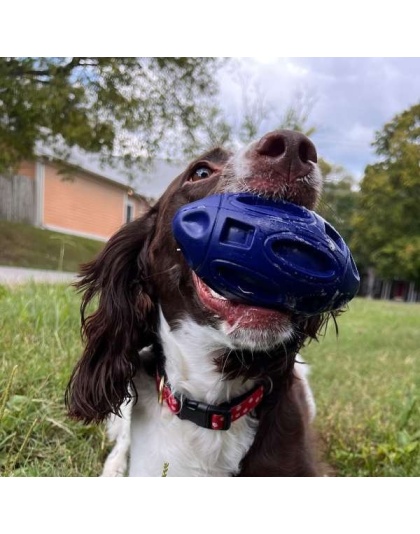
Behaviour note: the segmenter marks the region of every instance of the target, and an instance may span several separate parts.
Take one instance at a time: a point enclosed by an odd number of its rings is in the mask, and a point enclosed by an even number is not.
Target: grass
[[[350,304],[350,310],[338,319],[340,335],[336,338],[332,323],[320,343],[311,343],[304,351],[304,357],[312,366],[311,380],[317,403],[317,425],[326,458],[338,476],[420,476],[420,410],[418,400],[420,376],[420,305],[357,299]],[[102,426],[85,426],[67,419],[63,403],[64,390],[72,369],[81,352],[79,333],[79,297],[68,287],[30,284],[12,289],[0,286],[0,473],[4,476],[98,476],[108,449]]]
[[[311,343],[302,353],[312,368],[311,381],[317,405],[317,427],[323,443],[327,460],[340,476],[420,476],[420,321],[420,305],[387,301],[373,301],[365,299],[356,299],[350,304],[349,311],[338,318],[339,336],[335,335],[334,325],[330,323],[327,333],[319,343]]]
[[[91,259],[100,251],[104,244],[98,241],[72,236],[38,228],[22,223],[17,223],[0,220],[0,265],[65,271],[74,272],[79,270],[79,265]]]
[[[14,288],[13,290],[0,285],[0,473],[4,476],[95,476],[100,472],[105,453],[105,435],[102,427],[80,425],[66,418],[63,402],[64,391],[73,366],[80,354],[78,298],[72,289],[61,286],[31,285]]]

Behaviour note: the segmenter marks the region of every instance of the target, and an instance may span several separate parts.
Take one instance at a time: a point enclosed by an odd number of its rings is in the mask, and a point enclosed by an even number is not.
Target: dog
[[[235,153],[221,148],[212,149],[194,161],[173,182],[144,216],[123,226],[108,242],[96,259],[82,266],[77,287],[82,292],[81,319],[85,343],[83,355],[73,371],[65,395],[69,416],[88,423],[108,420],[108,436],[116,442],[104,465],[103,476],[125,476],[129,457],[128,476],[286,476],[323,476],[313,437],[312,424],[316,405],[309,385],[307,367],[298,354],[302,346],[311,339],[315,339],[331,313],[307,317],[289,312],[267,309],[228,300],[207,287],[190,269],[172,234],[171,223],[177,210],[184,205],[212,194],[231,192],[249,192],[271,199],[282,199],[310,209],[315,209],[322,190],[322,177],[317,164],[317,152],[312,142],[303,134],[288,130],[278,130],[267,134]],[[97,309],[88,313],[94,301]]]

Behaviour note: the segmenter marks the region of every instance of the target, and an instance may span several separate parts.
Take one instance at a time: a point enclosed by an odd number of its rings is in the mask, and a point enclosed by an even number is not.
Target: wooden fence
[[[4,176],[0,175],[0,219],[4,219],[9,221],[24,222],[31,224],[36,224],[36,189],[35,180],[24,176]]]

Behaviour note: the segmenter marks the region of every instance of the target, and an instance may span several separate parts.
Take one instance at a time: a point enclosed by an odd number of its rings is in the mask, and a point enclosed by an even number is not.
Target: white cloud
[[[267,129],[271,129],[277,119],[292,102],[298,91],[307,95],[315,100],[309,122],[318,129],[313,138],[321,155],[336,164],[344,166],[357,177],[362,176],[365,167],[375,157],[371,146],[375,133],[396,115],[420,101],[420,58],[370,58],[366,57],[350,58],[329,57],[317,58],[277,58],[260,56],[253,58],[239,58],[236,68],[244,70],[248,88],[253,83],[257,83],[264,96],[273,106],[272,121],[265,124]],[[225,106],[239,113],[240,92],[235,84],[225,78],[225,83],[222,87],[222,98]]]

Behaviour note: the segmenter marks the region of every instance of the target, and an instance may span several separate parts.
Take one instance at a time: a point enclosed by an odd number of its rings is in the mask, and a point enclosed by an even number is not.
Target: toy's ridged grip
[[[361,280],[349,249],[342,238],[332,226],[316,213],[288,202],[267,200],[248,193],[230,193],[210,196],[182,207],[176,214],[173,221],[173,233],[189,265],[208,286],[226,298],[268,308],[286,309],[299,314],[312,315],[341,308],[356,295]]]

